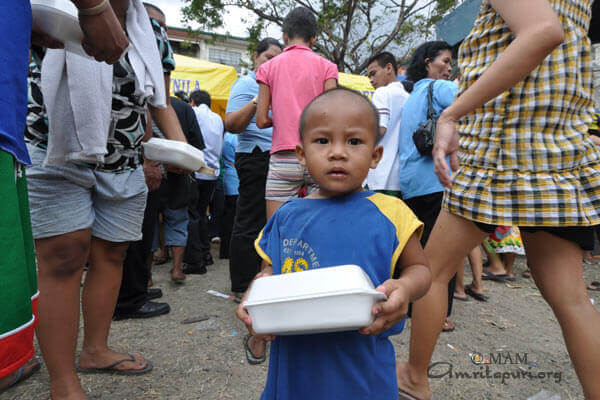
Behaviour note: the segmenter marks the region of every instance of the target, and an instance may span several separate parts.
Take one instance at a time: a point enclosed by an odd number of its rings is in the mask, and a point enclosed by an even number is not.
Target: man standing
[[[399,165],[397,150],[398,149],[401,117],[403,107],[406,100],[409,96],[404,87],[397,77],[397,64],[393,55],[387,51],[376,55],[370,59],[367,69],[367,74],[373,87],[376,89],[372,98],[372,102],[379,111],[380,121],[380,133],[382,137],[379,143],[384,149],[383,157],[375,170],[370,170],[367,180],[367,184],[370,190],[382,192],[400,198]]]
[[[205,144],[204,155],[207,166],[215,171],[213,175],[195,172],[196,181],[195,183],[198,200],[189,207],[190,221],[188,227],[188,239],[185,251],[184,260],[185,265],[183,272],[187,274],[206,274],[206,266],[214,263],[210,251],[210,244],[208,226],[207,208],[213,196],[219,174],[221,152],[223,143],[224,127],[221,117],[216,113],[210,110],[211,98],[207,91],[197,90],[190,94],[190,98]]]
[[[31,6],[28,0],[0,1],[0,69],[2,73],[0,88],[2,95],[0,102],[0,207],[0,296],[0,385],[0,393],[29,376],[39,367],[40,363],[33,355],[33,330],[37,320],[36,304],[38,295],[36,277],[36,266],[31,228],[24,166],[31,163],[25,145],[24,136],[27,107],[27,69],[30,41],[44,47],[60,47],[60,43],[40,32],[31,31]],[[108,1],[92,0],[72,0],[79,10],[80,23],[84,34],[84,49],[99,61],[114,63],[128,45],[127,39]]]

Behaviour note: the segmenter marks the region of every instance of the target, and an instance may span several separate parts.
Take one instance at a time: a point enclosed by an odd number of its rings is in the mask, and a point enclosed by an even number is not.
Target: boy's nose
[[[346,156],[346,148],[344,144],[342,143],[332,143],[329,154],[330,158],[338,159],[341,158],[345,158]]]

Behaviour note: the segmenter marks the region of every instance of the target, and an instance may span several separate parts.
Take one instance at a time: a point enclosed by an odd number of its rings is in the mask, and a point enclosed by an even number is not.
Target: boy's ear
[[[302,144],[297,144],[295,149],[297,157],[301,165],[301,166],[305,167],[306,165],[305,154],[304,149]]]
[[[282,38],[285,46],[288,46],[289,41],[289,37],[287,33],[284,32],[282,35]]]
[[[312,37],[309,41],[309,47],[312,49],[314,46],[317,40],[317,38],[316,37]]]
[[[383,146],[379,145],[376,145],[373,150],[372,154],[372,158],[370,166],[371,169],[375,169],[380,161],[382,157],[384,151]]]

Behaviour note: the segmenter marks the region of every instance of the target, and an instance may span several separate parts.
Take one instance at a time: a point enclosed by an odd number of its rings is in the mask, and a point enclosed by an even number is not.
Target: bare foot
[[[84,350],[82,350],[79,361],[79,367],[84,369],[95,368],[103,368],[121,360],[126,360],[132,357],[128,354],[118,353],[111,350],[106,350],[105,352],[92,354]],[[125,361],[120,363],[113,368],[116,370],[140,370],[145,369],[148,363],[139,353],[133,353],[134,361]]]
[[[256,358],[260,358],[265,354],[266,348],[266,344],[263,340],[258,340],[253,336],[252,335],[248,341],[248,347],[250,348],[251,352]]]
[[[396,371],[397,375],[397,382],[399,389],[418,399],[431,399],[431,393],[428,382],[427,371],[424,370],[422,374],[414,372],[408,363],[397,363]]]

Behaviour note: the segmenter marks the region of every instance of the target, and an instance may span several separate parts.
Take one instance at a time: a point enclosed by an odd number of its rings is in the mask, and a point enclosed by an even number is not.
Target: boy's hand
[[[375,289],[385,294],[389,298],[384,302],[380,302],[374,305],[372,312],[377,317],[370,326],[363,327],[358,331],[362,334],[367,334],[374,335],[379,334],[388,329],[395,324],[401,321],[408,311],[409,301],[408,291],[400,280],[389,279]]]
[[[257,334],[252,328],[252,321],[250,316],[244,306],[244,303],[249,295],[250,287],[245,293],[241,300],[241,301],[236,310],[236,314],[237,318],[241,320],[246,326],[249,332],[257,339],[266,342],[274,340],[275,336],[273,335]],[[257,274],[254,280],[264,277],[272,275],[272,268],[264,268],[261,272]]]

